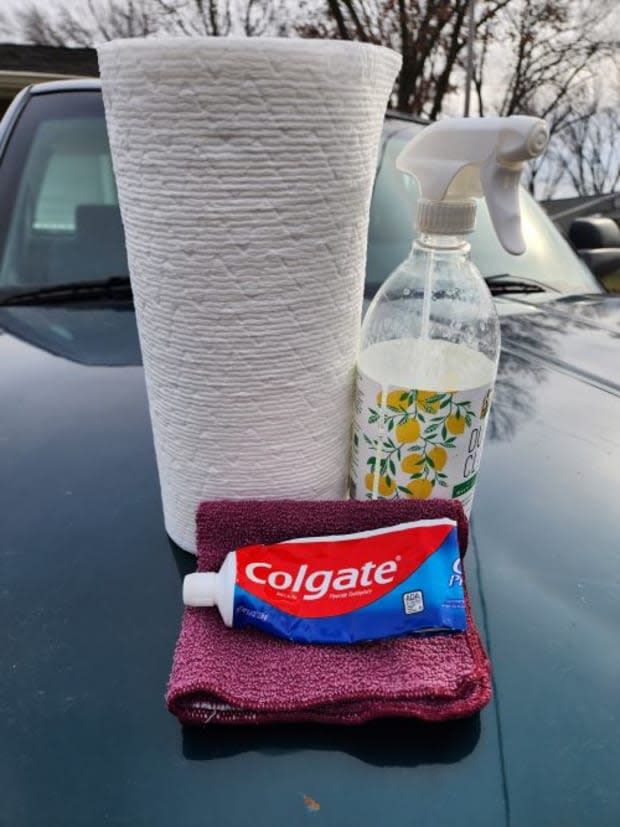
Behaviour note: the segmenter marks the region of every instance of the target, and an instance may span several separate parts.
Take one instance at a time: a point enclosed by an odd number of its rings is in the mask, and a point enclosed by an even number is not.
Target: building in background
[[[620,192],[601,195],[581,196],[543,201],[540,203],[563,234],[567,235],[571,224],[574,219],[591,216],[604,216],[612,219],[620,225]]]
[[[0,117],[4,114],[13,97],[23,88],[31,84],[68,78],[98,76],[98,64],[95,50],[90,48],[74,48],[34,45],[10,44],[0,44]]]

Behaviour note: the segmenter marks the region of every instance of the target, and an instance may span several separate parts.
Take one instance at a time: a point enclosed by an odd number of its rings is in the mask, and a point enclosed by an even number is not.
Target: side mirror
[[[600,217],[598,218],[578,218],[571,223],[569,231],[569,239],[574,248],[606,290],[613,292],[620,292],[620,227],[610,218]]]
[[[573,219],[569,229],[569,239],[574,248],[579,251],[606,248],[620,248],[620,229],[613,219],[605,217],[591,217]]]

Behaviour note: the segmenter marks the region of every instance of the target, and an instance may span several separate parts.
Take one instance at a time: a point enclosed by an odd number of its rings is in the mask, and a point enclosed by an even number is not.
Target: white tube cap
[[[210,607],[216,605],[216,601],[217,574],[214,572],[197,572],[188,575],[184,578],[183,585],[183,601],[186,606],[199,607]]]

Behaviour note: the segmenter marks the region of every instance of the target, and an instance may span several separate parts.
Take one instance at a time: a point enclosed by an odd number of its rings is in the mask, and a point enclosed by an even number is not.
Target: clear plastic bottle
[[[358,371],[351,495],[355,497],[458,497],[467,509],[471,503],[500,349],[499,320],[487,285],[469,258],[469,243],[461,236],[424,235],[414,243],[410,257],[400,265],[375,296],[364,321]],[[432,273],[430,290],[426,289],[429,269]],[[425,295],[429,310],[425,313]]]
[[[546,126],[536,118],[519,118],[445,121],[426,129],[398,157],[399,168],[419,178],[422,196],[418,204],[417,221],[420,232],[408,258],[392,274],[377,293],[364,319],[358,365],[352,452],[350,493],[353,498],[459,498],[468,514],[471,508],[500,352],[500,326],[493,300],[484,279],[471,260],[466,235],[474,229],[476,204],[471,196],[485,194],[498,236],[508,250],[517,254],[524,249],[520,227],[518,184],[523,161],[540,153],[546,144]]]

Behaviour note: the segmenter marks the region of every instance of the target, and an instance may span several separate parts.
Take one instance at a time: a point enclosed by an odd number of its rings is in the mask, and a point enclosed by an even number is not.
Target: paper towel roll
[[[182,548],[195,551],[195,510],[202,499],[247,498],[339,499],[345,495],[349,453],[353,374],[357,352],[365,265],[368,213],[385,105],[401,60],[390,50],[365,44],[293,39],[166,38],[109,42],[98,49],[107,124],[124,226],[144,365],[167,531]]]

